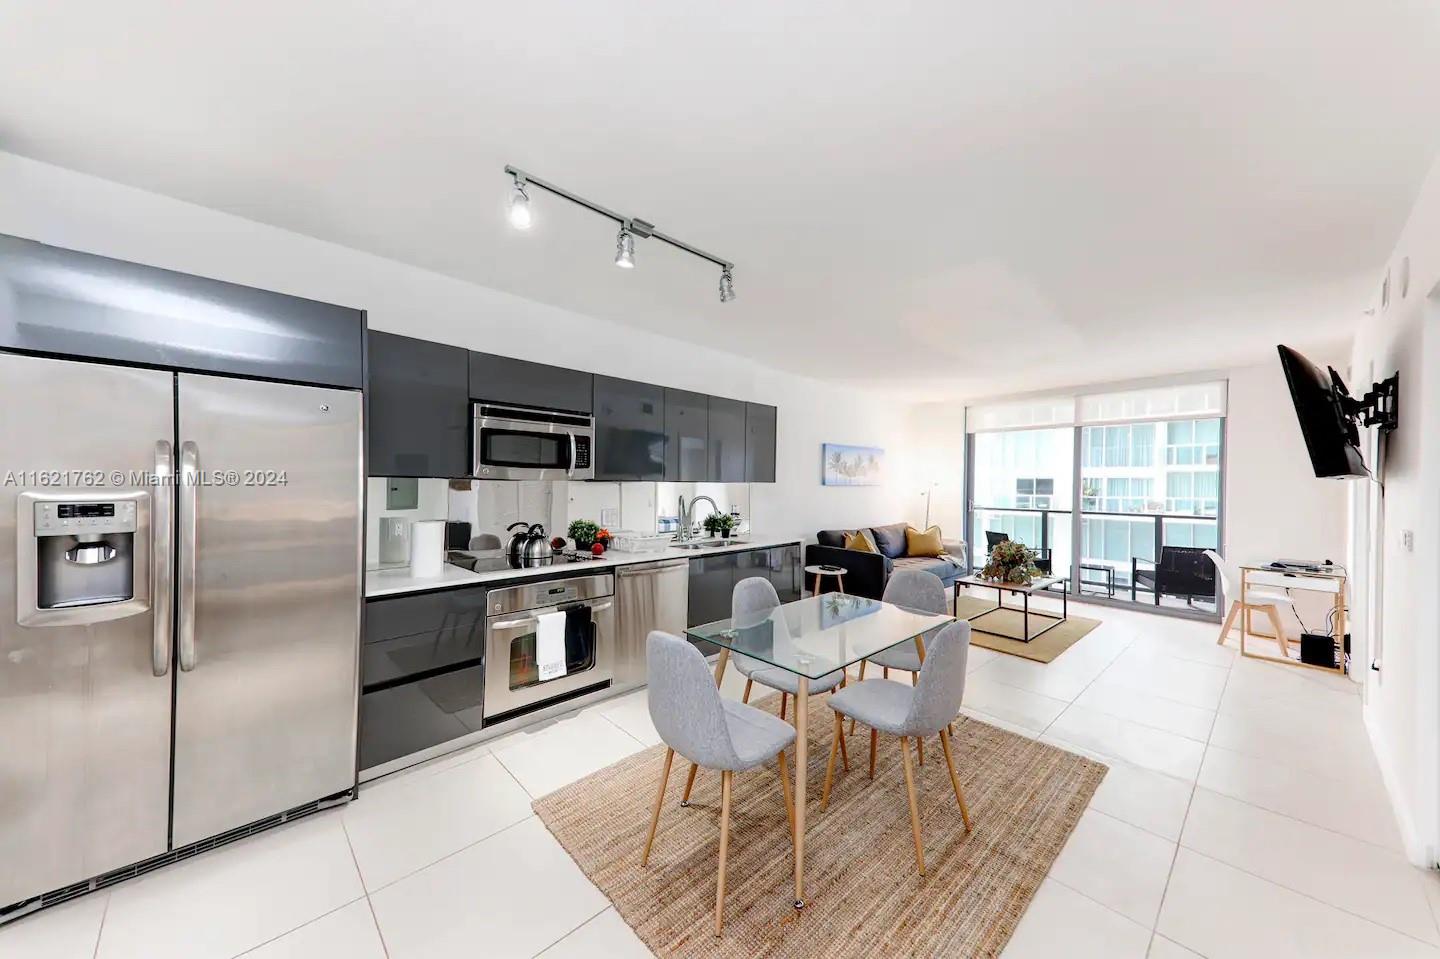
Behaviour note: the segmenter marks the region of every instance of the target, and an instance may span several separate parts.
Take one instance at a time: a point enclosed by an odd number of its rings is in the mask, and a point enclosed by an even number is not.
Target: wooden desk
[[[1248,587],[1264,587],[1272,589],[1297,589],[1334,595],[1334,634],[1337,647],[1337,666],[1329,667],[1307,664],[1295,659],[1246,651],[1246,636],[1251,632],[1247,608],[1240,617],[1240,651],[1242,656],[1330,672],[1345,673],[1344,637],[1346,632],[1345,588],[1347,579],[1342,572],[1300,572],[1286,573],[1267,566],[1241,565],[1240,603],[1247,604],[1246,595]]]

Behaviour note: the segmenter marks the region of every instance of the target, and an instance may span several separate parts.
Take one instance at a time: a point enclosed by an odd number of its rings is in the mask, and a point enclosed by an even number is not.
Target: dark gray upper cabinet
[[[364,379],[365,315],[363,311],[46,245],[0,234],[0,348],[186,370],[360,389]]]
[[[777,412],[775,407],[754,403],[746,403],[746,482],[773,483],[776,478],[776,434]]]
[[[500,404],[587,413],[593,412],[593,374],[523,360],[471,351],[469,355],[469,389],[471,398]]]
[[[465,349],[373,330],[369,333],[368,438],[368,473],[376,476],[453,478],[470,475],[469,434],[468,354]]]
[[[665,390],[661,387],[597,374],[594,378],[595,455],[594,479],[599,480],[659,480],[665,477],[666,424],[665,419]]]
[[[746,404],[741,401],[711,396],[708,405],[708,452],[709,464],[707,482],[746,482]]]
[[[665,417],[665,459],[664,480],[678,482],[702,482],[708,479],[708,433],[709,399],[708,395],[667,388],[664,391]]]

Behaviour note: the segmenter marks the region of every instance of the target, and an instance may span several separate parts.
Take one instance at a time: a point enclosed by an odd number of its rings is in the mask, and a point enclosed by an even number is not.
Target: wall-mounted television
[[[1360,401],[1351,396],[1339,374],[1331,367],[1322,369],[1291,348],[1281,345],[1277,348],[1314,473],[1321,478],[1364,478],[1370,475],[1361,451],[1359,425],[1378,426],[1385,433],[1395,428],[1398,393],[1398,375],[1376,384]]]

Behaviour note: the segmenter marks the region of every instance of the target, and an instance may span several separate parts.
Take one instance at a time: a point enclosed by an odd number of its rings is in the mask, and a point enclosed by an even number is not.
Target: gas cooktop
[[[491,572],[509,569],[526,569],[560,567],[596,561],[601,557],[588,553],[579,553],[571,552],[557,553],[545,560],[529,562],[517,561],[512,562],[505,551],[470,551],[452,550],[447,553],[447,560],[450,564],[476,572]]]

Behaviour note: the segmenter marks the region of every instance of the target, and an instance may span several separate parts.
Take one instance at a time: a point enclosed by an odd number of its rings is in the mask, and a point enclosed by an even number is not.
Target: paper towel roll
[[[418,521],[411,524],[410,574],[414,577],[430,577],[439,576],[443,570],[445,559],[445,521]]]

